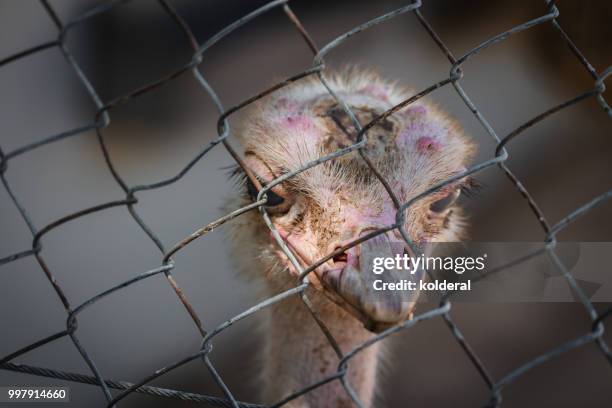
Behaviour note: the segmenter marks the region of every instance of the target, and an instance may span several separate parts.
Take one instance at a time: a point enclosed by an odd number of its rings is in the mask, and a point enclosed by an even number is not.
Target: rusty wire
[[[612,197],[611,189],[581,206],[554,225],[550,224],[531,195],[505,163],[509,156],[504,147],[526,130],[552,115],[586,99],[595,98],[606,114],[612,118],[612,111],[604,98],[605,80],[612,72],[612,66],[598,72],[580,51],[558,23],[559,10],[554,1],[546,1],[541,16],[510,28],[476,46],[460,57],[455,57],[420,10],[422,0],[413,0],[402,7],[363,23],[319,48],[290,7],[289,0],[273,0],[234,22],[200,45],[189,26],[173,7],[170,0],[157,0],[161,8],[183,34],[193,51],[192,59],[179,68],[114,100],[103,102],[67,46],[66,38],[70,31],[93,17],[126,4],[131,0],[112,0],[99,4],[68,22],[63,23],[48,0],[39,1],[58,30],[57,38],[1,59],[0,67],[55,47],[59,49],[97,109],[94,120],[90,123],[52,135],[8,152],[0,151],[0,181],[32,234],[32,247],[0,259],[0,265],[34,256],[67,312],[66,328],[0,358],[1,369],[100,386],[110,408],[134,392],[162,397],[200,402],[210,406],[255,408],[263,405],[237,401],[210,359],[214,337],[235,323],[291,296],[299,296],[317,322],[339,357],[338,369],[335,373],[287,396],[272,406],[279,407],[330,381],[340,381],[348,394],[359,407],[363,407],[345,375],[352,358],[364,349],[399,331],[406,330],[427,319],[441,317],[491,392],[487,406],[501,405],[503,388],[523,374],[550,359],[591,342],[597,345],[608,362],[612,365],[612,354],[603,338],[604,320],[612,314],[612,309],[598,313],[555,252],[557,234],[578,218]],[[526,201],[544,232],[545,249],[513,261],[512,266],[545,252],[581,301],[592,321],[592,330],[522,364],[499,379],[493,378],[452,319],[452,293],[444,293],[439,306],[374,336],[348,353],[342,354],[333,336],[312,309],[305,291],[309,286],[308,275],[327,260],[359,243],[390,230],[397,230],[416,253],[419,249],[410,239],[404,228],[406,213],[414,203],[455,181],[493,166],[499,167]],[[398,210],[395,223],[368,234],[308,265],[303,265],[285,243],[274,227],[265,209],[266,192],[278,184],[308,169],[356,150],[386,189]],[[441,182],[404,203],[400,202],[384,179],[362,152],[369,130],[380,121],[408,106],[419,99],[447,85],[452,86],[497,146],[493,157]],[[219,225],[255,209],[259,211],[280,247],[300,273],[295,287],[263,301],[214,328],[207,330],[172,274],[174,266],[173,255]],[[112,293],[159,274],[163,274],[202,336],[202,345],[200,349],[134,383],[106,379],[77,337],[77,317],[80,312]],[[592,88],[537,115],[501,138],[462,87],[462,65],[483,50],[505,40],[510,36],[542,24],[551,24],[594,81]],[[231,130],[227,119],[231,115],[263,97],[296,81],[315,75],[351,118],[358,133],[354,144],[322,157],[275,179],[263,188],[227,140]],[[173,177],[144,185],[128,186],[115,167],[105,141],[104,130],[111,120],[109,111],[190,72],[218,109],[217,137],[203,148]],[[450,63],[449,75],[388,110],[367,124],[360,124],[347,104],[330,86],[325,78],[325,56],[338,46],[363,31],[409,12],[413,14]],[[159,249],[162,265],[105,290],[76,307],[72,306],[43,256],[43,237],[59,226],[81,217],[118,206],[125,206],[135,221]],[[7,175],[11,159],[60,140],[79,135],[95,130],[107,167],[125,196],[65,216],[41,228],[35,225],[9,183]],[[313,66],[227,109],[198,68],[205,52],[239,27],[276,8],[281,8],[313,53]],[[155,233],[137,213],[138,192],[165,187],[179,180],[210,151],[221,144],[259,189],[257,201],[232,212],[198,229],[170,249],[165,248]],[[64,337],[69,337],[91,371],[91,376],[14,363],[16,359],[33,350]],[[149,386],[153,380],[196,359],[202,360],[225,396],[221,398]],[[122,390],[113,396],[109,389]]]

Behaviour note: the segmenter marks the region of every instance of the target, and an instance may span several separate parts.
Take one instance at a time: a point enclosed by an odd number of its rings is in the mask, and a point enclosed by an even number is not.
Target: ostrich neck
[[[290,394],[314,383],[337,371],[339,359],[307,308],[298,297],[294,296],[269,309],[267,317],[266,340],[263,362],[264,397],[268,403],[275,403]],[[343,353],[348,352],[372,335],[357,320],[315,291],[307,293],[315,310],[336,339]],[[377,364],[378,344],[364,350],[351,359],[346,377],[351,387],[366,406],[370,406],[374,389]],[[284,406],[294,408],[347,408],[356,406],[352,401],[339,380],[333,380]]]

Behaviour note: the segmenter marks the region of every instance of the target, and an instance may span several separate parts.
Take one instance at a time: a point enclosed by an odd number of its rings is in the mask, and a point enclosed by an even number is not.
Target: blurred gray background
[[[137,283],[102,300],[80,315],[78,335],[105,377],[134,382],[200,348],[200,336],[163,275]],[[592,98],[538,123],[509,145],[509,166],[524,183],[552,224],[612,185],[612,145],[610,120]],[[464,65],[463,87],[502,137],[539,113],[594,86],[592,80],[548,23],[528,30],[481,53]],[[216,112],[209,98],[188,74],[111,112],[112,124],[104,131],[114,163],[129,185],[154,182],[176,174],[199,149],[216,136]],[[105,102],[185,64],[192,54],[184,37],[156,2],[139,0],[119,7],[69,31],[68,44]],[[61,226],[43,238],[44,256],[73,305],[161,263],[160,253],[122,206],[90,215]],[[441,319],[433,319],[389,339],[395,351],[380,387],[380,406],[397,407],[482,406],[488,399],[487,388]],[[94,107],[57,49],[49,49],[0,68],[0,145],[5,152],[63,130],[92,122]],[[105,165],[94,133],[90,132],[42,147],[10,161],[6,177],[39,228],[71,212],[123,197]],[[453,304],[453,317],[495,379],[554,346],[587,332],[591,324],[583,307],[575,303],[539,304],[457,304]],[[200,69],[228,107],[311,65],[309,48],[278,8],[231,34],[206,53]],[[352,64],[376,68],[381,74],[419,90],[448,76],[450,65],[412,14],[407,14],[355,37],[328,55],[329,68]],[[221,147],[214,149],[179,182],[162,189],[138,194],[137,211],[168,247],[224,213],[221,208],[234,186],[228,180],[225,167],[233,162]],[[612,405],[612,370],[595,346],[589,344],[542,365],[510,385],[503,394],[505,407],[602,407]],[[222,227],[178,253],[174,276],[209,329],[261,300],[253,284],[237,277],[228,260],[230,255]],[[0,357],[65,327],[66,314],[35,259],[27,258],[0,267]],[[457,57],[493,35],[544,13],[543,1],[428,0],[421,10]],[[492,168],[476,176],[484,186],[480,195],[464,202],[472,223],[471,239],[481,241],[542,241],[543,233],[526,203],[499,169]],[[262,341],[255,315],[217,337],[212,359],[237,398],[257,403],[255,358]],[[360,23],[406,3],[397,1],[295,1],[291,4],[319,46]],[[610,2],[560,0],[561,23],[600,72],[612,63]],[[56,37],[56,29],[38,2],[1,0],[0,5],[0,58]],[[265,2],[261,1],[205,1],[171,0],[202,42],[227,24]],[[0,258],[30,247],[32,238],[5,190],[0,187]],[[90,374],[71,342],[65,338],[28,353],[16,362]],[[493,156],[495,146],[451,87],[443,87],[431,98],[453,114],[479,144],[478,162]],[[571,241],[612,241],[612,206],[607,202],[559,234],[559,239]],[[221,395],[202,363],[197,360],[154,381],[157,386]],[[96,387],[71,383],[73,407],[105,406],[102,393]],[[95,1],[52,0],[63,22],[95,5]],[[0,371],[0,385],[65,384],[60,381]],[[194,405],[133,394],[120,406],[177,407]],[[600,267],[610,269],[609,262],[602,260]]]

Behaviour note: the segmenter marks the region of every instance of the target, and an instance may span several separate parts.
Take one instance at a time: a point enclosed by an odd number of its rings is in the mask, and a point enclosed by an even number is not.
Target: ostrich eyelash
[[[223,170],[227,170],[227,176],[229,180],[234,182],[238,185],[241,185],[246,182],[246,175],[242,168],[237,164],[228,166],[222,168]]]
[[[251,199],[254,203],[257,199],[258,191],[254,185],[243,170],[238,164],[229,168],[229,176],[230,180],[234,180],[236,185],[241,188],[245,197]],[[267,199],[266,205],[270,207],[274,207],[284,203],[285,199],[271,190],[266,193]],[[263,185],[266,185],[261,178],[257,177],[258,181]]]
[[[237,164],[226,168],[228,171],[228,179],[234,183],[235,187],[239,188],[242,191],[245,198],[253,198],[251,188],[249,188],[249,181],[247,176],[243,169]]]
[[[221,168],[227,171],[227,175],[229,180],[235,181],[239,186],[246,182],[247,178],[246,174],[240,165],[237,164],[223,167]],[[283,169],[278,176],[279,177],[289,172],[289,169]],[[263,184],[265,184],[261,178],[257,177],[258,180]],[[284,181],[287,182],[289,181]]]
[[[484,185],[473,177],[468,177],[466,181],[461,184],[460,188],[462,196],[466,198],[474,198],[478,196],[481,192],[484,187]]]
[[[233,182],[236,187],[242,189],[246,196],[250,196],[247,188],[249,180],[246,174],[240,165],[236,164],[237,165],[232,165],[224,168],[228,170],[228,179]],[[257,178],[261,184],[265,184],[258,176]]]

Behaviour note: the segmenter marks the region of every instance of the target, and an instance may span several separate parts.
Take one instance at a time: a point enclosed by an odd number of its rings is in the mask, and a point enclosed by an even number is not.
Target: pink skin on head
[[[287,138],[294,141],[288,146],[303,146],[302,140],[304,142],[309,146],[315,146],[323,136],[312,117],[308,115],[299,113],[280,116],[274,120],[277,127],[281,129],[283,133],[287,134]]]
[[[409,144],[410,140],[414,138],[415,135],[424,132],[425,123],[423,120],[427,113],[427,109],[423,106],[419,105],[412,105],[404,110],[400,111],[401,115],[402,115],[411,121],[400,133],[397,138],[396,143],[399,147]]]
[[[305,136],[308,138],[318,138],[319,136],[316,130],[316,126],[312,117],[303,113],[303,110],[298,102],[294,100],[283,97],[276,100],[274,107],[279,111],[275,117],[274,123],[284,130],[282,131],[296,132],[301,136]]]
[[[425,136],[424,137],[420,137],[416,142],[417,151],[418,151],[422,153],[430,151],[436,151],[440,150],[441,146],[441,144],[437,141],[431,137]]]
[[[296,113],[299,109],[299,104],[295,101],[282,97],[284,98],[279,98],[276,102],[275,106],[277,109],[284,110],[289,112]]]
[[[311,118],[307,116],[302,114],[297,114],[299,115],[294,115],[288,116],[284,119],[283,124],[289,128],[298,128],[308,130],[314,126],[314,124]]]
[[[396,141],[397,147],[403,147],[414,143],[418,153],[423,153],[439,151],[442,147],[438,137],[432,135],[443,134],[447,131],[426,119],[427,110],[424,106],[416,105],[408,108],[402,113],[412,121],[400,133]]]
[[[422,121],[415,121],[410,123],[401,131],[396,140],[397,146],[401,148],[406,146],[410,144],[421,135],[426,131],[426,123]]]
[[[412,105],[403,111],[403,113],[407,116],[424,116],[428,113],[426,107],[419,105]]]

